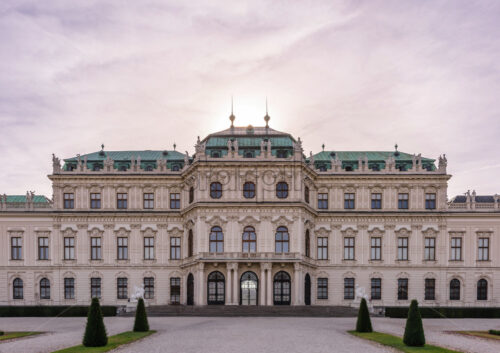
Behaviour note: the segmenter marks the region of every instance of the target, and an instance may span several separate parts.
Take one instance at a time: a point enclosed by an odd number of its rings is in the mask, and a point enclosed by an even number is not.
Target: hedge
[[[456,307],[420,307],[421,318],[500,318],[500,307],[468,307],[464,308]],[[407,318],[408,314],[408,307],[385,307],[385,316],[393,318]]]
[[[490,329],[488,332],[489,334],[496,335],[500,336],[500,330],[496,330]]]
[[[86,317],[88,314],[89,306],[0,306],[0,317],[51,317],[55,316],[68,317]],[[116,316],[117,308],[116,306],[102,306],[101,309],[104,316]]]

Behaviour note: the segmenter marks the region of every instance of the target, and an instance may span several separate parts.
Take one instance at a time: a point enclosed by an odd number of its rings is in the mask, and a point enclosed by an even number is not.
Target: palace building
[[[500,306],[500,200],[498,196],[478,196],[473,192],[447,200],[447,161],[444,155],[437,160],[395,150],[391,151],[323,151],[305,156],[300,138],[269,128],[267,114],[265,127],[235,127],[231,115],[231,127],[197,140],[194,154],[183,154],[174,150],[112,151],[103,150],[62,160],[53,155],[53,173],[48,176],[53,186],[53,200],[29,192],[24,196],[0,195],[0,305],[87,305],[94,295],[107,305],[126,305],[135,288],[143,286],[146,305],[352,305],[358,288],[364,289],[372,305],[378,307],[406,305],[415,298],[424,306]]]

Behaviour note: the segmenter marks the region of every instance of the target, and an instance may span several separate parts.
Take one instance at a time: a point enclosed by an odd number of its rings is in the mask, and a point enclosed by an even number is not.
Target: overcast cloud
[[[101,142],[108,150],[171,149],[175,141],[178,150],[193,153],[196,138],[229,127],[230,97],[234,94],[236,125],[263,125],[266,95],[270,103],[271,127],[301,137],[307,154],[320,151],[323,142],[328,150],[391,150],[397,141],[401,151],[437,158],[439,154],[447,153],[450,174],[449,197],[475,188],[479,194],[500,193],[500,1],[331,1],[56,1],[3,1],[0,6],[0,193],[23,194],[28,190],[52,196],[51,184],[45,176],[51,172],[51,153],[63,158],[99,150]]]

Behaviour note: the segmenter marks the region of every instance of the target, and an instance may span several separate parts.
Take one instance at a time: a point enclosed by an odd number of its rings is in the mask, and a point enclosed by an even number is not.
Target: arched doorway
[[[305,301],[305,305],[311,305],[311,279],[309,274],[306,274],[305,279],[305,285],[304,283],[305,292],[304,297]]]
[[[253,272],[249,271],[244,273],[241,277],[240,282],[240,305],[258,305],[258,280],[257,275]]]
[[[187,305],[194,305],[194,277],[190,272],[187,279]]]
[[[207,284],[207,301],[208,305],[225,305],[225,276],[220,272],[216,271],[209,274]]]
[[[291,282],[289,274],[283,271],[279,271],[274,277],[274,305],[290,305],[291,301]]]

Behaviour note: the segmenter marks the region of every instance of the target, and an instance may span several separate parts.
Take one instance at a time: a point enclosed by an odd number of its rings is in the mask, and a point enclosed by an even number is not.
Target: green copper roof
[[[263,140],[264,136],[257,136],[253,137],[212,137],[208,139],[206,146],[208,148],[227,148],[227,143],[229,139],[233,139],[238,141],[238,147],[241,148],[249,147],[254,148],[260,148],[261,141]],[[271,143],[272,148],[287,147],[293,147],[293,140],[289,137],[270,137]]]
[[[314,163],[316,168],[322,168],[331,169],[331,160],[337,157],[342,163],[342,168],[350,167],[353,170],[358,169],[358,163],[359,159],[364,160],[365,156],[368,160],[368,168],[376,170],[381,170],[385,168],[385,162],[389,157],[393,157],[396,162],[396,168],[406,171],[412,168],[413,164],[413,155],[404,152],[388,151],[323,151],[314,155],[313,154]],[[434,159],[431,159],[422,157],[422,168],[429,170],[435,170]]]
[[[105,160],[108,156],[114,161],[130,161],[133,156],[137,160],[138,157],[140,157],[142,161],[156,161],[161,159],[174,160],[184,160],[184,154],[174,151],[143,150],[141,151],[105,151],[102,154],[101,151],[82,155],[80,157],[83,160],[86,156],[88,161],[101,161]],[[73,161],[77,161],[79,157],[73,157],[71,158],[65,159],[65,162]]]
[[[26,195],[7,195],[7,203],[26,203]],[[49,199],[46,197],[42,195],[34,195],[33,200],[34,203],[49,203]]]

